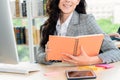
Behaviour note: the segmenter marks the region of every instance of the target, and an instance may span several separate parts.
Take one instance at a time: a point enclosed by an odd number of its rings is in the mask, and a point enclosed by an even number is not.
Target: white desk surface
[[[59,62],[59,64],[47,65],[43,65],[39,64],[34,67],[39,67],[40,71],[36,72],[34,72],[27,74],[23,74],[7,73],[2,73],[1,71],[0,76],[0,80],[67,80],[65,73],[65,70],[78,69],[77,67],[67,66],[63,66],[63,63],[62,66]],[[110,69],[106,69],[101,71],[96,72],[97,78],[95,79],[90,79],[93,80],[120,80],[120,62],[116,62],[116,63],[111,64],[115,66],[114,67]],[[57,72],[56,75],[50,76],[46,76],[43,74],[47,73],[51,73],[52,72]]]

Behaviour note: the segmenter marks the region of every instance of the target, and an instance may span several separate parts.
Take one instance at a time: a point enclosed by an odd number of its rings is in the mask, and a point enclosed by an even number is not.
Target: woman
[[[48,36],[51,35],[69,36],[78,36],[82,35],[99,34],[103,33],[105,37],[103,43],[101,47],[101,51],[99,55],[97,56],[90,57],[86,55],[87,54],[83,51],[85,50],[81,48],[81,55],[77,56],[73,56],[66,53],[65,55],[70,59],[63,59],[63,61],[64,61],[71,64],[78,65],[88,65],[92,64],[107,63],[115,62],[120,60],[120,52],[118,48],[113,44],[109,36],[102,31],[98,25],[97,25],[95,20],[93,16],[91,15],[86,14],[86,4],[85,0],[48,0],[47,4],[47,8],[48,18],[46,22],[42,25],[41,30],[41,41],[39,51],[37,55],[36,56],[36,61],[39,63],[48,64],[52,64],[52,62],[48,61],[46,61],[46,54],[45,45],[47,44],[48,40]]]

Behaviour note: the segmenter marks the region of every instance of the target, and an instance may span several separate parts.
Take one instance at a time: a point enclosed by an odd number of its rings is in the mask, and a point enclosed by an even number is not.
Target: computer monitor
[[[12,18],[10,10],[10,7],[9,0],[0,0],[0,63],[3,63],[14,64],[18,63],[18,56],[17,52],[16,41],[15,39],[13,26],[12,22]]]

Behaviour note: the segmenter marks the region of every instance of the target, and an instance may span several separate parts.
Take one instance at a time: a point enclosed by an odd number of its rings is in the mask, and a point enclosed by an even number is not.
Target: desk
[[[0,73],[0,80],[68,80],[66,79],[65,70],[70,70],[70,69],[74,70],[72,69],[77,69],[77,67],[67,66],[63,66],[60,62],[59,64],[47,65],[40,65],[42,64],[35,65],[40,68],[40,71],[36,72],[33,72],[29,74],[24,75],[26,74],[19,74],[5,73]],[[93,80],[119,80],[120,80],[120,62],[116,62],[116,63],[111,64],[115,66],[114,67],[110,69],[105,69],[107,70],[100,71],[96,73],[97,77],[98,78]],[[58,73],[54,76],[44,76],[45,73],[54,72],[54,71],[56,72],[60,72]],[[92,80],[94,79],[90,79]]]

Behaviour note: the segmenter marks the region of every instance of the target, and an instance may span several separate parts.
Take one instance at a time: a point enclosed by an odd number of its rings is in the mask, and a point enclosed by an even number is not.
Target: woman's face
[[[80,0],[60,0],[59,4],[59,8],[63,14],[69,14],[73,12],[78,4],[79,4]]]

